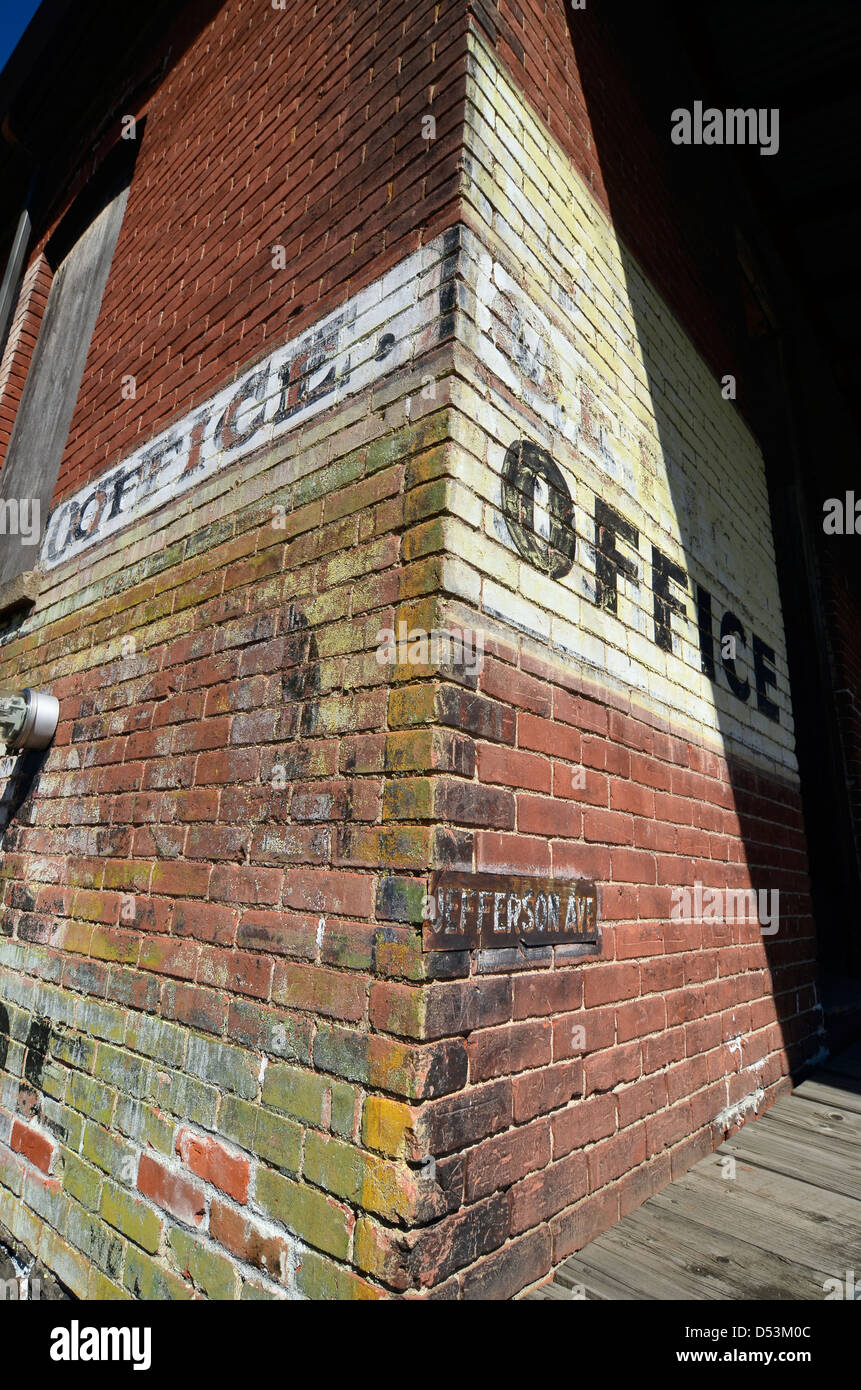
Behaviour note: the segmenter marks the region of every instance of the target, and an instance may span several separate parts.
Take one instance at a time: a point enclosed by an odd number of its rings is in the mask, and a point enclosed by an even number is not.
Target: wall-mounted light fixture
[[[44,749],[49,745],[57,729],[59,713],[59,703],[53,695],[28,689],[18,690],[0,687],[0,744],[5,744],[7,751]]]

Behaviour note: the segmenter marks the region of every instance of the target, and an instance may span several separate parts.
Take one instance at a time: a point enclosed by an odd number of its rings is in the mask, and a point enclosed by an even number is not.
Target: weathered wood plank
[[[535,1289],[528,1293],[518,1296],[521,1301],[604,1301],[605,1295],[590,1289],[584,1289],[585,1299],[575,1298],[572,1291],[575,1285],[580,1286],[576,1281],[570,1280],[567,1284],[559,1278],[565,1269],[564,1264],[557,1273],[554,1280]],[[619,1297],[614,1292],[613,1297]]]
[[[830,1112],[826,1108],[802,1099],[793,1104],[791,1098],[787,1098],[787,1102],[774,1112],[768,1112],[761,1122],[761,1132],[769,1133],[774,1130],[787,1136],[794,1135],[802,1142],[818,1148],[820,1139],[827,1142],[828,1153],[845,1156],[847,1163],[861,1172],[861,1127],[852,1130],[851,1119],[860,1117],[851,1117],[847,1111],[846,1121],[841,1117],[836,1121],[829,1117],[840,1112]]]
[[[540,1292],[540,1297],[570,1297],[573,1285],[582,1285],[588,1299],[633,1300],[780,1300],[814,1301],[824,1298],[824,1281],[861,1266],[861,1098],[851,1070],[861,1063],[861,1046],[832,1077],[824,1068],[725,1143],[718,1150],[564,1263],[553,1279],[561,1294]],[[721,1158],[735,1159],[735,1178],[725,1178]]]
[[[678,1252],[679,1262],[687,1277],[694,1275],[716,1290],[710,1297],[765,1299],[808,1299],[822,1297],[821,1281],[813,1281],[808,1270],[771,1250],[762,1250],[745,1239],[730,1234],[722,1227],[716,1227],[678,1212],[662,1209],[657,1205],[647,1213],[641,1211],[632,1213],[632,1225],[650,1234],[653,1250],[665,1247]]]
[[[640,1287],[616,1278],[602,1269],[593,1264],[588,1266],[575,1267],[576,1283],[582,1285],[586,1292],[587,1301],[646,1301],[657,1296],[642,1291]],[[570,1287],[566,1291],[570,1299]]]
[[[579,1253],[586,1283],[591,1270],[610,1275],[642,1298],[725,1300],[742,1298],[807,1300],[822,1296],[821,1284],[814,1284],[809,1272],[784,1259],[680,1214],[659,1209],[650,1202],[627,1216],[622,1224]]]
[[[830,1081],[827,1073],[820,1071],[815,1073],[796,1088],[793,1094],[801,1098],[814,1100],[826,1105],[834,1105],[842,1111],[861,1114],[861,1090],[851,1090],[846,1078],[835,1077]]]
[[[746,1168],[735,1181],[719,1178],[713,1182],[703,1174],[690,1173],[653,1198],[652,1202],[657,1210],[677,1213],[780,1257],[808,1271],[814,1285],[821,1288],[825,1279],[843,1274],[857,1254],[861,1257],[861,1209],[848,1198],[839,1198],[840,1208],[828,1214],[802,1209],[796,1192],[791,1191],[791,1180],[769,1175],[768,1194],[758,1195],[747,1186],[752,1169]],[[810,1208],[811,1188],[798,1182],[795,1187],[803,1192]]]
[[[842,1154],[833,1154],[824,1148],[821,1139],[818,1145],[808,1143],[796,1134],[777,1125],[768,1126],[768,1115],[754,1124],[746,1126],[739,1134],[726,1141],[721,1150],[777,1172],[800,1178],[812,1186],[838,1192],[850,1197],[861,1199],[861,1172],[851,1169]]]
[[[641,1263],[631,1256],[628,1244],[621,1251],[603,1237],[599,1237],[600,1245],[594,1241],[588,1248],[588,1255],[573,1256],[563,1267],[576,1283],[582,1284],[589,1294],[608,1300],[673,1300],[690,1296],[682,1291],[678,1281],[674,1282],[663,1268],[657,1269],[653,1280],[644,1280]]]
[[[861,1144],[861,1109],[857,1112],[824,1101],[807,1094],[795,1094],[782,1098],[779,1109],[779,1116],[782,1122],[796,1123],[827,1136],[832,1134],[836,1137],[851,1138],[856,1145]]]
[[[781,1213],[785,1210],[811,1215],[814,1220],[821,1221],[823,1217],[861,1227],[861,1204],[850,1196],[818,1188],[815,1198],[811,1199],[810,1185],[798,1176],[785,1175],[758,1164],[751,1164],[736,1158],[737,1172],[736,1186],[741,1193],[768,1200]],[[692,1180],[708,1189],[715,1188],[730,1180],[723,1178],[719,1160],[724,1154],[722,1145],[714,1155],[702,1160],[676,1182],[683,1184]]]
[[[545,1286],[537,1293],[549,1300],[570,1302],[583,1300],[574,1299],[572,1291],[575,1287],[580,1287],[579,1282],[572,1280],[567,1283],[561,1280],[556,1279],[551,1283]],[[585,1289],[586,1301],[595,1301],[601,1296]]]
[[[587,1287],[583,1280],[576,1277],[574,1271],[567,1271],[564,1265],[561,1270],[557,1281],[564,1291],[566,1296],[570,1299],[574,1296],[574,1291],[582,1288],[586,1295],[587,1300],[604,1298],[603,1294],[596,1292],[593,1286]]]
[[[111,199],[71,248],[54,275],[5,458],[0,497],[38,499],[42,519],[48,515],[92,337],[128,196],[128,186]],[[33,568],[33,551],[20,536],[6,536],[0,552],[0,582],[15,578],[19,572]]]

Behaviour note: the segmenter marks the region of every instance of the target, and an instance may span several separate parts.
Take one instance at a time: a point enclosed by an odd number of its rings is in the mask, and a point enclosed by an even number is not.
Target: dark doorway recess
[[[826,1009],[840,995],[840,1039],[861,1024],[861,669],[861,537],[823,535],[823,501],[858,486],[861,355],[851,341],[858,296],[852,266],[860,230],[861,174],[856,160],[844,156],[861,142],[857,101],[847,103],[846,69],[861,60],[861,11],[827,0],[815,8],[769,0],[704,7],[659,0],[655,4],[591,7],[567,14],[569,39],[584,95],[603,196],[620,240],[662,293],[719,380],[727,372],[737,376],[739,409],[755,435],[765,460],[792,695],[821,993]],[[763,157],[756,148],[677,147],[671,143],[672,112],[697,102],[720,109],[780,107],[780,152]],[[804,946],[778,937],[765,942],[788,1053],[801,1061],[815,1049],[813,1038],[801,1039],[793,1013],[793,977]],[[751,773],[742,765],[733,770],[733,785],[752,872],[769,881],[762,829],[745,810],[751,798]],[[638,324],[639,343],[659,401],[661,371],[646,322]],[[643,137],[635,150],[629,145],[639,117]],[[772,863],[781,853],[777,827]]]

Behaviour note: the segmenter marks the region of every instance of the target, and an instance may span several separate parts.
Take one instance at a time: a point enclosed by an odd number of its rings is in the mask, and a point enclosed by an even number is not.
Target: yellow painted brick
[[[403,1156],[410,1147],[409,1141],[414,1132],[414,1113],[409,1106],[384,1096],[367,1096],[363,1111],[362,1134],[363,1142],[369,1147],[392,1157]]]

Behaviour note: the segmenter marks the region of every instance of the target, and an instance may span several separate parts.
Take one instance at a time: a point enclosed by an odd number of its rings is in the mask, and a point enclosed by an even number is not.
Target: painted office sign
[[[718,633],[711,593],[701,582],[690,582],[684,569],[651,543],[652,636],[656,645],[668,654],[673,652],[673,621],[690,617],[688,591],[693,590],[701,670],[715,682],[718,661],[730,691],[743,704],[754,694],[757,709],[770,721],[779,722],[781,710],[770,696],[776,685],[775,651],[755,632],[749,634],[736,614],[728,608],[721,614]],[[571,571],[575,555],[576,535],[573,503],[564,476],[545,448],[519,438],[506,451],[502,480],[502,507],[514,544],[526,561],[557,579]],[[620,512],[596,496],[592,519],[596,566],[595,605],[617,614],[619,575],[636,583],[648,567],[640,556],[640,532]],[[753,681],[738,668],[749,645]],[[544,498],[545,525],[538,527],[538,491]]]
[[[456,228],[410,256],[298,338],[281,347],[211,399],[60,504],[50,516],[40,551],[41,568],[50,569],[81,554],[244,456],[276,442],[326,408],[370,386],[394,368],[407,366],[452,327],[450,314],[454,261],[448,253],[457,240]]]
[[[699,738],[703,732],[742,754],[794,774],[797,766],[785,644],[763,459],[745,422],[637,267],[627,260],[592,208],[592,223],[572,222],[572,245],[587,224],[597,243],[571,255],[562,278],[563,243],[554,243],[552,258],[538,237],[510,233],[505,258],[472,230],[464,239],[459,272],[470,291],[461,331],[485,393],[481,406],[492,485],[481,529],[492,546],[479,550],[465,537],[458,559],[482,569],[481,609],[545,644],[595,683],[629,691],[646,708]],[[515,567],[499,547],[520,560]]]

